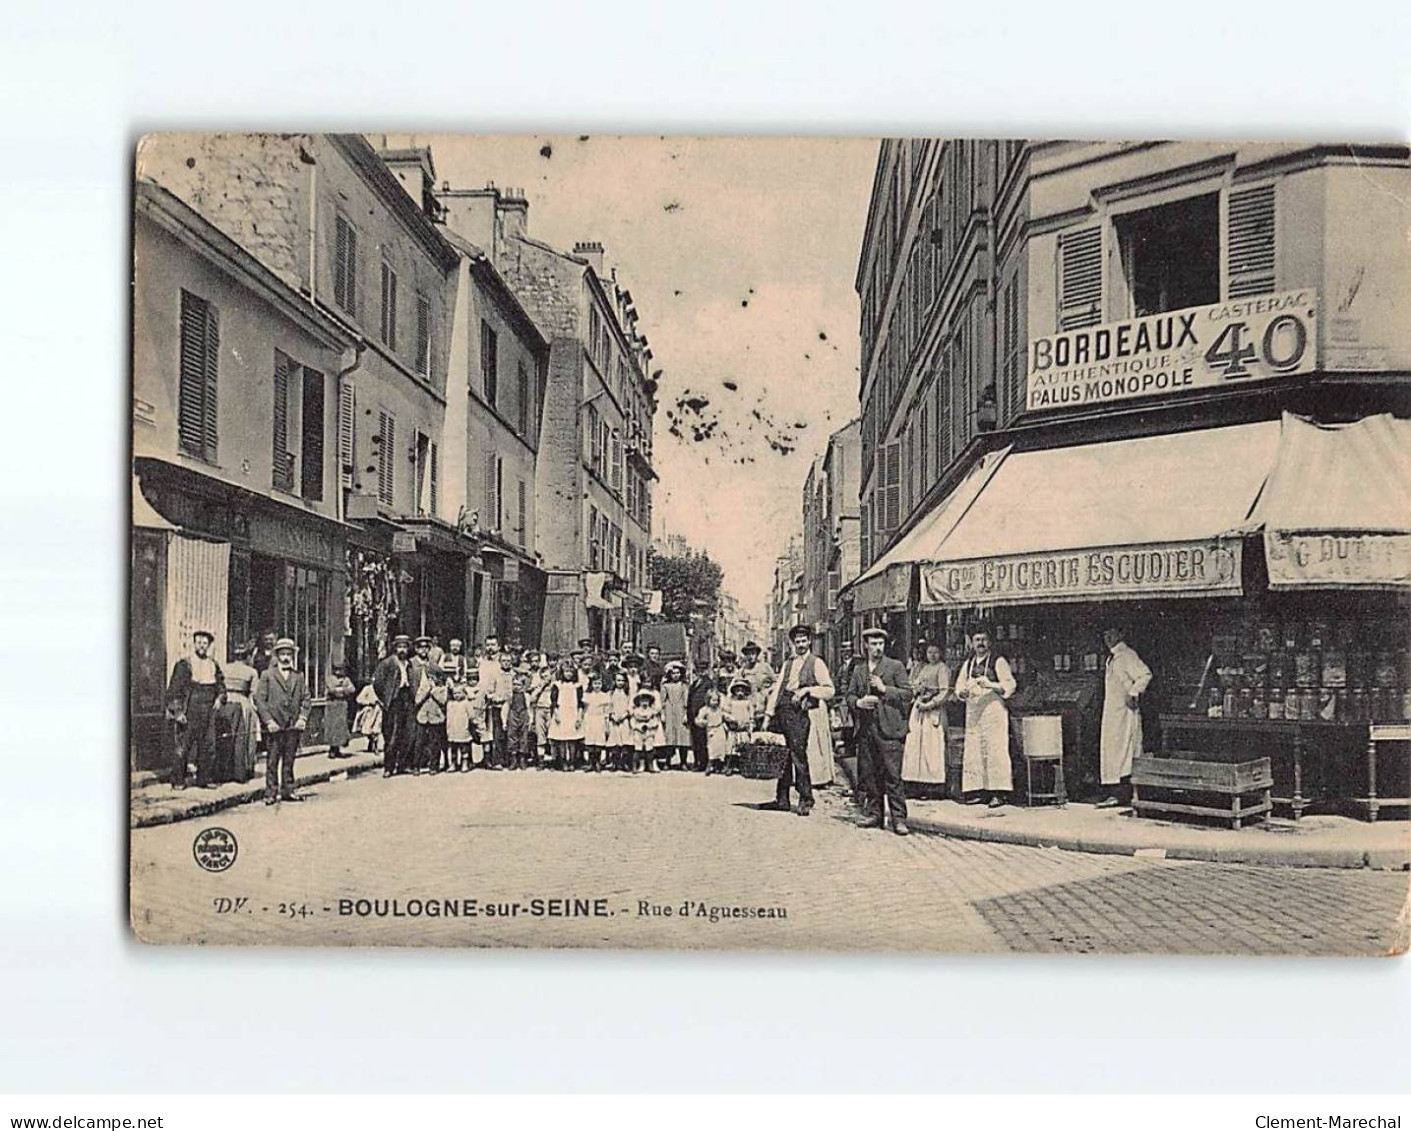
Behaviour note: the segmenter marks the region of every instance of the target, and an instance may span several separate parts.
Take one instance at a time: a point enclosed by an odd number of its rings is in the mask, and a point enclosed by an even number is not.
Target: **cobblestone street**
[[[154,941],[238,943],[885,949],[1099,953],[1384,954],[1406,943],[1407,873],[1247,866],[1110,856],[858,829],[846,796],[825,789],[811,818],[754,810],[773,790],[769,783],[671,773],[639,776],[476,772],[465,776],[385,779],[375,776],[318,785],[303,804],[251,805],[191,821],[132,832],[133,920],[141,937]],[[191,853],[194,835],[215,824],[234,833],[240,847],[233,867],[216,874],[198,868]],[[601,901],[597,914],[553,915],[559,900]],[[361,901],[373,914],[340,914],[340,901]],[[427,903],[451,905],[460,915],[426,915]],[[764,909],[746,918],[731,909]]]

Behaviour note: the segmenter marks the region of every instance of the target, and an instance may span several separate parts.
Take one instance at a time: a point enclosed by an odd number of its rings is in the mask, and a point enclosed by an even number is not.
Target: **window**
[[[395,418],[384,409],[380,410],[379,429],[376,439],[378,446],[378,498],[381,503],[390,506],[394,503],[395,473]]]
[[[1219,302],[1220,293],[1219,194],[1213,193],[1137,211],[1117,218],[1114,223],[1129,300],[1130,313],[1136,317]]]
[[[517,482],[517,522],[516,529],[519,543],[522,547],[527,544],[527,485],[524,479],[520,478]]]
[[[595,472],[600,472],[602,464],[601,437],[602,438],[599,413],[594,405],[589,405],[587,409],[588,457],[589,466]]]
[[[595,505],[589,504],[589,524],[588,528],[589,548],[589,568],[595,570],[600,568],[600,526],[599,513]]]
[[[329,645],[329,580],[327,572],[289,563],[284,565],[284,589],[281,618],[281,635],[291,638],[298,649],[297,662],[306,679],[310,696],[315,699],[324,697],[326,672],[330,662]]]
[[[424,295],[418,293],[416,301],[416,372],[423,377],[431,377],[431,308],[429,299]]]
[[[503,458],[497,453],[489,452],[486,461],[484,528],[489,531],[496,532],[501,531],[503,519]]]
[[[622,440],[620,430],[613,427],[610,432],[610,459],[609,482],[613,489],[621,492],[622,486],[623,454]]]
[[[273,390],[272,461],[272,485],[278,489],[290,492],[294,491],[294,456],[288,450],[291,386],[298,373],[298,366],[282,352],[276,350]]]
[[[357,318],[357,232],[341,214],[335,221],[334,302],[352,317]]]
[[[310,501],[323,501],[324,494],[325,375],[320,371],[304,366],[301,413],[301,425],[302,437],[300,467],[301,491],[303,498]]]
[[[522,360],[517,363],[517,395],[518,429],[522,436],[528,436],[531,416],[530,409],[531,388],[528,372]]]
[[[180,296],[180,361],[178,404],[178,428],[179,446],[183,452],[213,462],[217,453],[217,408],[219,341],[217,309],[203,299],[182,289]]]
[[[484,395],[487,402],[491,407],[497,407],[498,381],[497,335],[487,322],[481,321],[481,361]]]
[[[588,352],[595,365],[600,364],[600,346],[599,341],[602,331],[601,318],[596,305],[590,305],[589,312],[588,341]]]
[[[381,339],[388,348],[395,351],[396,347],[397,301],[397,276],[389,264],[384,261],[381,266],[381,312],[380,329]]]
[[[1001,335],[1000,410],[1002,422],[1007,423],[1024,408],[1023,388],[1026,378],[1027,347],[1021,336],[1019,317],[1019,279],[1016,275],[1003,290],[1001,300]]]

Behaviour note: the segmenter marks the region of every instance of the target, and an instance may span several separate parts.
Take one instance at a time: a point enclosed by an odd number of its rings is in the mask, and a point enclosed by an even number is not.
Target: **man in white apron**
[[[1097,807],[1108,808],[1121,804],[1118,794],[1124,780],[1130,779],[1134,757],[1142,751],[1142,723],[1139,700],[1152,678],[1152,672],[1135,651],[1125,643],[1121,630],[1109,627],[1102,636],[1109,651],[1105,673],[1105,690],[1100,742],[1100,779],[1105,795]]]
[[[777,782],[775,801],[759,808],[782,811],[790,811],[790,790],[795,787],[799,793],[798,816],[808,816],[813,806],[813,783],[809,758],[810,735],[813,725],[812,713],[835,695],[835,687],[825,662],[812,651],[812,633],[807,625],[794,625],[789,634],[793,655],[783,666],[766,700],[764,726],[784,735],[789,753]]]
[[[981,626],[972,633],[972,655],[961,667],[955,686],[956,696],[966,703],[962,788],[966,794],[985,794],[990,809],[1004,805],[1013,788],[1009,741],[1009,715],[1006,702],[1016,689],[1016,683],[1008,661],[993,652],[989,631]]]

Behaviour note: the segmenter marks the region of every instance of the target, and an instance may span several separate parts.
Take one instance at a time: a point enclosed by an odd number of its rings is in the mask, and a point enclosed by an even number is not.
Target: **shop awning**
[[[167,531],[174,531],[180,528],[170,522],[157,511],[143,494],[139,478],[134,470],[132,477],[132,528],[137,529],[149,529]]]
[[[1271,421],[1008,455],[921,571],[920,604],[928,608],[1240,594],[1242,537],[1279,445],[1280,423]]]
[[[1251,517],[1263,530],[1270,589],[1281,590],[1308,588],[1379,589],[1411,587],[1411,422],[1384,413],[1348,424],[1321,425],[1291,414],[1283,415],[1278,453],[1273,470]]]
[[[935,506],[925,517],[849,586],[854,610],[858,612],[880,609],[901,609],[907,605],[911,568],[917,564],[933,560],[940,547],[1011,450],[1007,447],[985,455],[955,489]]]

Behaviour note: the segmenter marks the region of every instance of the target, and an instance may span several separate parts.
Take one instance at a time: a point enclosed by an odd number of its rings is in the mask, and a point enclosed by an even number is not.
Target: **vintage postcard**
[[[227,133],[150,135],[137,143],[133,192],[129,911],[136,936],[150,943],[1385,956],[1407,949],[1411,781],[1411,147],[1389,144]]]

